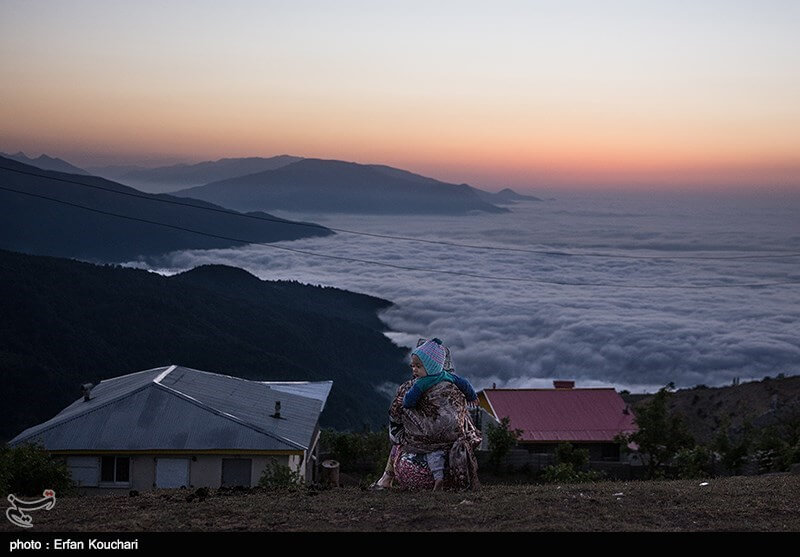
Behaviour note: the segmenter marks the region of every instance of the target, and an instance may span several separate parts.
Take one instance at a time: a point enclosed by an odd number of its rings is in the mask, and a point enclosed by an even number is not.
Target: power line
[[[226,214],[232,216],[282,224],[314,228],[348,234],[387,239],[415,242],[421,243],[483,250],[502,251],[561,257],[592,257],[641,260],[738,260],[788,258],[800,256],[800,252],[779,253],[766,255],[711,256],[661,256],[627,255],[600,253],[574,253],[551,250],[536,250],[504,246],[488,246],[401,236],[373,233],[325,226],[320,224],[294,221],[276,218],[271,218],[248,214],[217,207],[206,207],[178,201],[171,199],[165,199],[151,195],[121,191],[97,185],[66,179],[0,166],[1,169],[25,175],[86,187],[126,196],[157,202]]]
[[[266,243],[219,235],[161,222],[109,212],[38,194],[13,189],[0,186],[0,190],[7,191],[47,200],[96,213],[115,217],[169,228],[219,239],[247,244],[259,245],[270,248],[311,256],[344,261],[361,263],[407,271],[432,273],[510,282],[518,282],[562,286],[581,286],[626,289],[698,289],[746,287],[751,288],[784,285],[800,284],[800,281],[785,281],[768,283],[706,285],[681,285],[661,286],[657,285],[639,286],[612,284],[590,283],[571,283],[556,281],[549,281],[517,277],[506,277],[490,275],[485,275],[440,269],[421,268],[349,257],[330,255]]]

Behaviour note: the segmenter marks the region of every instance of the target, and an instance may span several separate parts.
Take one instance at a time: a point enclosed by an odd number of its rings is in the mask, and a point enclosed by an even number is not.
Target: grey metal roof
[[[10,445],[39,439],[48,450],[133,450],[152,449],[189,450],[212,449],[296,450],[308,448],[312,444],[321,408],[319,399],[281,391],[263,383],[176,366],[170,366],[136,373],[103,381],[92,390],[92,399],[87,402],[80,399],[46,422],[28,429],[10,441]],[[276,400],[281,402],[281,419],[273,418]]]
[[[276,390],[316,399],[321,403],[320,411],[324,410],[326,401],[332,387],[333,381],[306,382],[289,382],[267,381],[260,382]]]

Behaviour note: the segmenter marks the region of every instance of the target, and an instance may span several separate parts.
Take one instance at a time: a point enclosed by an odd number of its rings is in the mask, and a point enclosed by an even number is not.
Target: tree
[[[735,438],[729,435],[730,425],[730,418],[724,418],[717,434],[713,440],[710,448],[720,455],[720,461],[724,468],[734,474],[738,474],[741,468],[746,461],[754,441],[753,436],[753,428],[750,420],[745,420],[743,424],[742,432]]]
[[[515,446],[522,435],[523,431],[519,429],[510,429],[510,417],[503,417],[497,427],[491,423],[489,425],[487,435],[489,446],[489,461],[494,467],[496,472],[499,471],[501,461],[510,450]]]
[[[753,443],[754,455],[759,466],[759,472],[778,471],[784,471],[789,470],[792,464],[800,462],[800,405],[782,407],[774,416],[774,423],[761,430]]]
[[[53,457],[46,451],[42,445],[34,444],[24,444],[18,447],[10,448],[6,446],[0,448],[0,495],[13,494],[17,496],[41,496],[45,489],[53,489],[59,496],[71,492],[74,486],[71,476],[64,461]]]
[[[694,447],[695,443],[680,415],[670,415],[667,408],[667,399],[673,394],[667,389],[675,387],[671,382],[667,387],[662,387],[649,403],[637,408],[634,420],[639,429],[634,433],[623,436],[625,443],[635,442],[639,447],[639,451],[648,455],[648,478],[663,477],[666,465],[681,449]]]

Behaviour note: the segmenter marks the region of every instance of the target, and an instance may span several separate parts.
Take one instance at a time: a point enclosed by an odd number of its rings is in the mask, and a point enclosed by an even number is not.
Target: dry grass
[[[167,490],[145,493],[136,497],[120,496],[60,498],[52,511],[35,511],[32,531],[117,532],[170,531],[586,531],[800,531],[800,475],[771,475],[767,476],[648,482],[607,482],[591,484],[558,485],[486,486],[479,492],[373,492],[351,487],[319,492],[304,489],[294,492],[268,492],[257,489],[243,494],[223,495],[213,490],[206,500],[188,502],[186,490]],[[11,531],[15,528],[6,521],[0,531]]]

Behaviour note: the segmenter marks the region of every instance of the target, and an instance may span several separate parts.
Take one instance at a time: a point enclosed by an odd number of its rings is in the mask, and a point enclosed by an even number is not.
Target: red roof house
[[[554,381],[555,389],[485,389],[479,393],[480,406],[499,421],[504,417],[510,417],[510,428],[522,430],[519,447],[526,447],[533,452],[552,452],[559,442],[569,442],[590,449],[590,459],[619,460],[619,447],[613,440],[619,433],[637,432],[633,413],[614,388],[574,388],[573,381]]]

